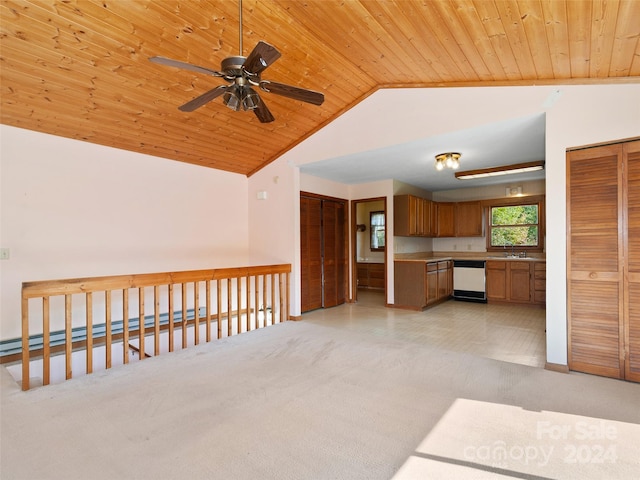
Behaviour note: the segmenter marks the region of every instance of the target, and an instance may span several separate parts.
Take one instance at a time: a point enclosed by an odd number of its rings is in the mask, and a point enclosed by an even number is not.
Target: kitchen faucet
[[[515,256],[514,248],[514,244],[510,244],[506,242],[503,245],[504,255],[505,257],[509,256],[507,254],[506,247],[510,245],[511,247],[511,255],[512,257]]]

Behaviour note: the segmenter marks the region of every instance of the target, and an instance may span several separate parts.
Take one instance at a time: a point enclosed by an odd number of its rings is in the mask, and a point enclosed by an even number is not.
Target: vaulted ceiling
[[[251,112],[235,112],[225,107],[220,97],[188,114],[176,108],[224,82],[213,76],[151,63],[149,57],[162,56],[219,71],[222,59],[240,54],[238,1],[154,0],[2,0],[0,4],[0,53],[1,123],[227,171],[251,175],[380,88],[494,85],[529,85],[547,83],[640,82],[640,0],[400,0],[243,0],[243,56],[261,39],[276,47],[283,56],[262,73],[263,78],[325,93],[324,104],[317,106],[270,93],[260,92],[276,121],[262,124]]]

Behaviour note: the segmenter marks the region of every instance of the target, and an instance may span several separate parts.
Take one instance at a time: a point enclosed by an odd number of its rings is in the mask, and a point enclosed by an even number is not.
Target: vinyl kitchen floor
[[[525,306],[473,303],[450,300],[421,312],[389,308],[384,307],[384,296],[383,292],[360,289],[358,293],[358,302],[303,314],[303,321],[317,322],[327,325],[332,323],[355,330],[372,332],[378,335],[393,337],[458,352],[463,352],[497,360],[537,367],[544,367],[546,359],[545,310],[541,308]]]

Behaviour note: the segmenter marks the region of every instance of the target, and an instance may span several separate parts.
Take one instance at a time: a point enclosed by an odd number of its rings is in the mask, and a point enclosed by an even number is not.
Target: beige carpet
[[[319,322],[301,321],[282,324],[52,386],[21,392],[6,371],[2,369],[0,478],[7,479],[336,479],[525,478],[636,479],[640,474],[640,385],[580,374],[563,374],[439,349],[386,336],[383,332],[364,332],[330,327]]]

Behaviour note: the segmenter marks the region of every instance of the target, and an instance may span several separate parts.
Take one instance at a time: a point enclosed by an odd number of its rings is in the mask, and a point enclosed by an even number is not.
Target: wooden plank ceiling
[[[222,59],[239,54],[239,13],[237,1],[155,0],[2,0],[0,4],[1,34],[0,68],[2,124],[33,130],[238,173],[249,176],[379,88],[402,86],[494,85],[578,82],[638,82],[640,74],[640,0],[445,0],[243,0],[243,55],[247,55],[260,39],[274,45],[283,54],[261,77],[325,93],[325,103],[319,107],[269,93],[260,94],[277,120],[263,125],[251,112],[232,112],[219,98],[191,113],[180,112],[177,107],[224,82],[219,78],[151,63],[147,57],[162,56],[218,70]]]

